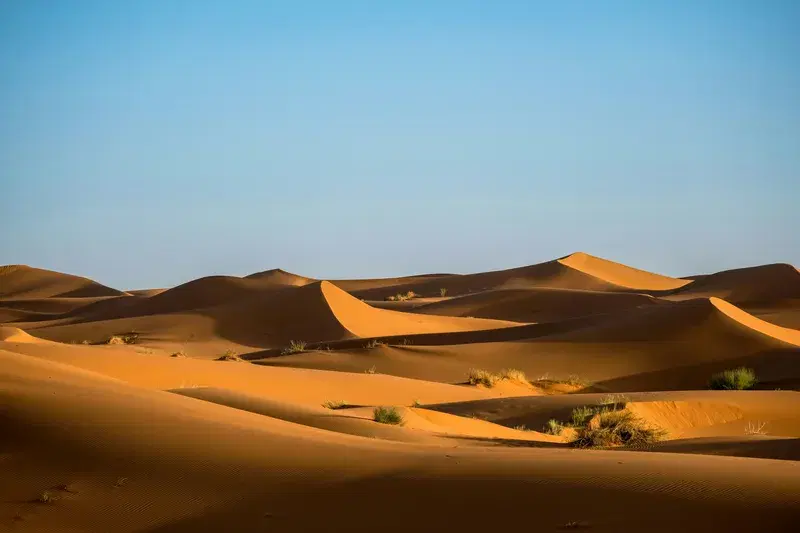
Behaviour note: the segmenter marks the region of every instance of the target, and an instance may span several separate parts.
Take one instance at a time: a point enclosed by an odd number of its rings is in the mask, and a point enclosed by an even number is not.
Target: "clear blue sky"
[[[0,4],[0,264],[21,263],[84,275],[123,289],[171,285],[208,274],[243,274],[274,267],[322,278],[388,276],[427,272],[470,272],[535,263],[580,250],[667,274],[681,275],[770,262],[800,262],[800,2],[790,1],[382,1],[77,1],[6,0]]]

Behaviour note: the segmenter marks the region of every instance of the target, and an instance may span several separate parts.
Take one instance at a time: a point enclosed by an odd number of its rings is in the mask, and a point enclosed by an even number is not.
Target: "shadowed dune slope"
[[[440,288],[448,289],[447,295],[455,296],[496,289],[549,288],[575,289],[597,291],[621,291],[625,292],[675,289],[684,285],[689,281],[668,277],[646,272],[580,252],[559,259],[529,266],[503,270],[414,281],[391,287],[382,287],[359,290],[348,288],[350,292],[361,298],[379,300],[396,293],[411,290],[423,296],[438,296]]]
[[[800,476],[784,462],[739,458],[628,452],[576,452],[572,450],[525,448],[473,448],[409,442],[396,443],[327,431],[176,394],[138,388],[63,365],[0,351],[0,394],[4,402],[4,476],[0,477],[0,512],[17,531],[93,531],[182,533],[208,531],[315,531],[330,530],[399,532],[420,529],[420,515],[425,517],[424,527],[433,530],[481,531],[518,524],[522,507],[546,530],[558,530],[571,522],[585,520],[595,532],[639,532],[646,523],[648,532],[786,530],[796,522]],[[47,488],[61,498],[50,506],[33,502]],[[70,491],[52,489],[66,483]],[[413,513],[395,511],[413,508]]]
[[[753,306],[758,305],[773,304],[787,300],[800,300],[800,271],[788,264],[771,264],[759,266],[729,270],[703,276],[698,276],[695,281],[670,294],[669,299],[682,299],[713,296],[721,298],[737,305]]]
[[[51,324],[37,328],[37,336],[60,341],[89,339],[95,341],[121,332],[134,331],[151,340],[185,341],[218,338],[254,348],[283,348],[293,340],[315,343],[367,337],[487,330],[517,326],[514,322],[419,315],[373,308],[326,281],[313,283],[303,286],[264,290],[253,294],[248,284],[259,282],[233,278],[234,285],[244,282],[245,296],[223,304],[169,314],[176,293],[166,292],[122,309],[122,313],[131,318],[113,318],[120,310],[111,308],[108,318],[100,312],[92,314],[92,322],[83,317],[73,323]],[[225,279],[221,282],[227,285],[231,280]]]
[[[303,286],[318,280],[316,280],[288,272],[281,269],[271,269],[265,271],[254,273],[247,276],[243,279],[252,279],[261,281],[261,282],[275,285],[288,286]]]
[[[425,314],[452,316],[466,316],[523,322],[549,322],[590,315],[605,313],[622,309],[655,305],[659,303],[657,299],[643,294],[604,292],[568,289],[540,288],[510,289],[489,291],[425,304],[414,308],[413,312]]]
[[[0,267],[0,299],[27,299],[57,297],[72,298],[86,298],[108,296],[118,296],[124,294],[123,292],[100,284],[87,278],[32,267],[25,265],[8,265]]]

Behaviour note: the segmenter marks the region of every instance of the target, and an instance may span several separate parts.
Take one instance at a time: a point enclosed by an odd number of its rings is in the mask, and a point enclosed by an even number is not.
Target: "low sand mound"
[[[287,272],[281,269],[273,269],[251,274],[245,277],[244,279],[254,279],[269,284],[284,286],[303,286],[318,280]]]
[[[620,263],[578,252],[562,258],[558,259],[559,263],[612,284],[630,289],[659,291],[675,289],[687,285],[690,281],[665,276],[630,267]]]
[[[681,299],[716,296],[738,305],[756,306],[774,304],[785,300],[800,299],[800,271],[788,264],[771,264],[759,266],[729,270],[703,276],[698,276],[696,280],[669,295],[670,299]]]
[[[652,401],[650,402],[632,402],[626,404],[626,408],[631,412],[648,423],[665,430],[669,433],[670,438],[675,438],[691,430],[737,421],[744,417],[744,412],[741,407],[733,403],[693,401]]]
[[[127,293],[133,296],[144,297],[151,297],[166,291],[168,289],[160,288],[154,289],[144,289],[128,290]]]
[[[28,299],[58,297],[84,298],[89,297],[116,296],[126,294],[121,291],[102,285],[90,279],[63,273],[30,267],[26,265],[9,265],[0,267],[0,299]]]
[[[439,301],[414,308],[413,312],[436,315],[486,318],[522,322],[548,322],[626,309],[658,304],[658,299],[644,294],[607,292],[549,288],[533,288],[529,289],[510,289],[490,291]]]
[[[7,326],[0,326],[0,341],[4,342],[27,343],[35,343],[48,342],[33,336],[18,328]]]

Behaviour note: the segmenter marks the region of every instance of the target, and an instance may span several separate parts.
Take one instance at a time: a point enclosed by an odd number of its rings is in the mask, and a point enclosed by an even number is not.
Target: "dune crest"
[[[556,260],[561,264],[612,284],[631,289],[659,291],[675,289],[687,285],[690,281],[665,276],[638,269],[619,263],[587,254],[582,252],[577,252]]]

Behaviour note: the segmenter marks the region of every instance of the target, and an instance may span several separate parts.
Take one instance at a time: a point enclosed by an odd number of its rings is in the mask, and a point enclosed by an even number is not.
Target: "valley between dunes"
[[[361,280],[317,280],[275,269],[244,276],[209,276],[171,288],[115,289],[83,277],[21,265],[0,268],[0,532],[326,532],[485,531],[490,530],[626,532],[791,531],[800,521],[800,271],[787,264],[762,265],[680,279],[647,272],[582,252],[550,261],[501,271]],[[658,437],[649,441],[580,447],[580,438],[601,427],[605,416],[627,416]],[[750,368],[758,380],[750,390],[709,390],[712,375],[740,367]],[[392,413],[400,423],[377,422],[380,407]],[[575,422],[581,408],[590,414]]]

